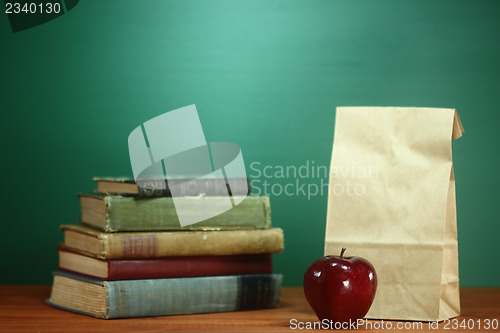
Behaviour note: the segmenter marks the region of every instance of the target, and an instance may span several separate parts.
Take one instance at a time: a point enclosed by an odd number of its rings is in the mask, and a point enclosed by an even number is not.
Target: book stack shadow
[[[61,225],[64,239],[59,250],[59,264],[55,272],[52,290],[48,303],[59,308],[104,319],[208,313],[274,308],[279,304],[282,275],[273,273],[272,254],[282,252],[284,245],[282,229],[271,227],[271,213],[269,197],[263,196],[247,196],[237,205],[221,214],[191,225],[180,227],[173,198],[166,193],[142,193],[140,188],[132,181],[123,179],[95,178],[97,182],[96,193],[79,195],[82,213],[80,223],[75,225]],[[186,200],[203,200],[203,204],[216,205],[226,198],[222,195],[223,191],[204,179],[203,183],[186,183]],[[239,180],[247,184],[247,178]],[[199,214],[194,208],[192,214]]]

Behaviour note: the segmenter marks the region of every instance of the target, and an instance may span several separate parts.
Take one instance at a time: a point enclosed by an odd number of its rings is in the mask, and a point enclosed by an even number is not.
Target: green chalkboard
[[[284,285],[301,285],[304,271],[313,260],[323,255],[327,192],[324,188],[331,156],[336,106],[412,106],[457,108],[465,130],[464,137],[453,143],[457,194],[460,268],[461,285],[473,286],[499,285],[500,266],[495,263],[500,252],[498,206],[500,183],[498,145],[500,73],[500,1],[353,1],[163,1],[83,0],[64,15],[34,27],[13,33],[6,14],[0,12],[0,93],[2,164],[2,234],[3,272],[0,283],[17,284],[50,284],[51,272],[57,261],[56,247],[61,239],[59,224],[77,222],[80,207],[75,193],[93,191],[92,176],[132,176],[127,144],[128,134],[138,125],[162,113],[196,103],[207,141],[228,141],[240,144],[248,174],[256,181],[254,191],[279,191],[277,184],[296,184],[293,195],[271,193],[273,224],[285,230],[285,253],[274,257],[275,271],[285,275]],[[317,170],[305,177],[276,173],[280,167],[299,170]]]

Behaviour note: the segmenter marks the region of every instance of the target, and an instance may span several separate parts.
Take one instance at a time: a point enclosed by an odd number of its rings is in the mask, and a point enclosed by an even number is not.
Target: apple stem
[[[340,255],[340,259],[343,259],[344,252],[346,251],[346,248],[342,248]]]

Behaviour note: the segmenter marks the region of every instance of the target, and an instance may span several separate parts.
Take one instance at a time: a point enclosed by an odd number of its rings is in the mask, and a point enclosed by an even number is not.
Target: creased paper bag
[[[352,255],[366,258],[375,266],[378,279],[378,287],[374,302],[366,317],[377,319],[433,321],[445,319],[460,315],[455,187],[452,159],[451,140],[461,137],[463,129],[455,109],[382,107],[339,107],[336,114],[335,133],[330,174],[325,251],[325,255],[338,255],[342,247],[347,247],[346,256]]]

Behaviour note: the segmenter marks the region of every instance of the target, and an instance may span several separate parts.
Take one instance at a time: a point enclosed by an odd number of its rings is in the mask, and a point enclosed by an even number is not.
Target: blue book
[[[281,297],[280,293],[282,276],[278,274],[262,274],[177,278],[109,281],[104,281],[62,271],[56,271],[51,295],[47,302],[55,307],[87,315],[106,319],[140,317],[178,315],[201,313],[229,312],[234,311],[272,308],[277,306]]]

